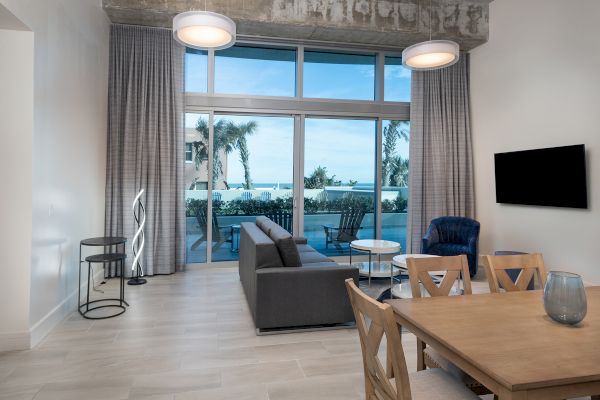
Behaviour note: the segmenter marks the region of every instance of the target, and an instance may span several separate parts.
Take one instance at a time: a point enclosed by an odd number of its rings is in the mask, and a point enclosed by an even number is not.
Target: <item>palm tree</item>
[[[228,123],[226,128],[227,134],[235,138],[235,147],[240,151],[240,161],[244,169],[244,178],[245,180],[244,189],[249,190],[253,188],[250,172],[249,157],[249,152],[246,137],[255,133],[258,124],[254,121],[249,121],[249,122],[235,125],[232,121]]]
[[[306,189],[322,189],[326,186],[333,186],[335,183],[335,175],[328,177],[326,167],[317,166],[314,170],[309,177],[304,177],[304,185]]]
[[[390,169],[389,174],[389,185],[396,187],[403,187],[408,186],[408,182],[409,160],[398,155],[391,158],[389,165]]]
[[[395,155],[398,139],[403,139],[408,142],[409,138],[408,121],[392,120],[387,127],[384,128],[383,135],[383,155],[382,164],[383,186],[396,185],[392,183],[392,180],[396,181],[403,180],[401,176],[408,173],[408,160],[404,160],[404,162],[400,156]],[[403,162],[406,164],[406,171],[403,170]],[[394,172],[394,177],[392,172]]]
[[[213,163],[213,172],[212,181],[214,186],[223,173],[223,163],[221,159],[221,154],[229,155],[234,149],[240,150],[240,160],[244,169],[245,181],[244,188],[250,190],[252,186],[250,174],[249,157],[249,153],[246,138],[247,136],[255,133],[257,126],[255,121],[239,124],[221,119],[215,123],[214,128]],[[196,130],[201,134],[201,140],[192,142],[195,156],[195,167],[198,170],[204,161],[208,160],[209,127],[207,120],[201,118],[197,121]]]

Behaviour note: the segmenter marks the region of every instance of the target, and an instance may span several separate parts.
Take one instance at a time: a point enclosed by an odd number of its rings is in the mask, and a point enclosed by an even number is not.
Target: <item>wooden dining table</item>
[[[519,292],[411,299],[387,300],[393,309],[397,323],[414,334],[458,367],[484,385],[502,400],[509,399],[565,399],[586,396],[599,400],[600,388],[600,287],[587,287],[588,310],[586,318],[575,326],[561,324],[550,319],[545,313],[543,303],[543,292],[539,290]]]

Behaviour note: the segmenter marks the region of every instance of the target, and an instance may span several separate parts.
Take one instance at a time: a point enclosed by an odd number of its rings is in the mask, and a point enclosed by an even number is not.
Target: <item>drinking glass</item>
[[[573,325],[582,321],[586,315],[587,311],[587,303],[585,290],[581,276],[573,273],[558,271],[550,271],[547,280],[544,290],[544,305],[546,313],[554,320],[561,323]]]

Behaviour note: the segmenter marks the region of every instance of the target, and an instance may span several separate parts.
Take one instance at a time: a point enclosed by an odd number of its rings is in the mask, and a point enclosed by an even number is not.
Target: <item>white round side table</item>
[[[407,274],[408,274],[408,270],[406,260],[408,258],[423,258],[440,257],[436,255],[424,254],[401,254],[393,257],[392,262],[394,266],[395,266]],[[432,274],[436,275],[442,274],[446,273],[442,271],[432,272]]]
[[[352,249],[368,253],[369,257],[368,263],[361,263],[359,270],[359,275],[368,276],[370,286],[371,283],[371,277],[385,277],[389,276],[393,285],[393,277],[399,275],[400,273],[391,263],[387,264],[381,262],[381,254],[393,254],[401,251],[401,245],[396,242],[385,240],[365,239],[361,240],[355,240],[350,243],[350,264],[352,264]],[[378,258],[378,263],[372,263],[372,254],[377,254]]]

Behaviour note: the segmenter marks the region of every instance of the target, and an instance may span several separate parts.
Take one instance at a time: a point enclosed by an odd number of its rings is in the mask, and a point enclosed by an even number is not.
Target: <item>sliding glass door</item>
[[[295,124],[302,117],[282,116],[215,114],[213,128],[209,130],[209,114],[186,113],[185,171],[187,232],[187,263],[202,263],[210,261],[230,261],[239,259],[240,223],[255,220],[256,216],[267,215],[291,232],[305,236],[312,247],[329,256],[344,256],[348,254],[349,242],[355,239],[379,238],[398,242],[406,249],[406,214],[408,195],[408,166],[409,120],[381,120],[381,148],[377,146],[377,120],[322,117],[306,117],[303,124]],[[295,218],[294,195],[303,195],[303,212]],[[294,183],[294,165],[305,174]],[[377,180],[376,155],[379,150],[377,161],[381,163],[381,176]],[[295,136],[304,139],[303,143],[294,140]],[[381,214],[376,213],[379,198]],[[208,145],[211,134],[213,138],[212,148]],[[298,147],[294,158],[294,146]]]
[[[209,177],[208,162],[208,153],[209,139],[208,130],[203,129],[208,123],[209,114],[195,113],[185,113],[185,163],[184,168],[186,215],[186,263],[205,263],[207,259],[207,243],[208,237],[207,226],[208,204],[208,181]]]
[[[383,120],[382,125],[382,146],[381,161],[382,165],[381,188],[381,239],[395,241],[401,244],[403,252],[406,248],[406,238],[408,191],[409,134],[410,130],[410,121],[392,120]]]
[[[375,175],[376,120],[317,118],[306,118],[304,138],[304,234],[311,246],[330,256],[337,256],[348,254],[349,241],[359,238],[366,239],[375,237]]]
[[[293,164],[294,118],[286,116],[232,115],[215,115],[212,172],[212,212],[213,216],[212,261],[238,260],[239,256],[240,223],[254,221],[256,216],[267,215],[292,232]]]

